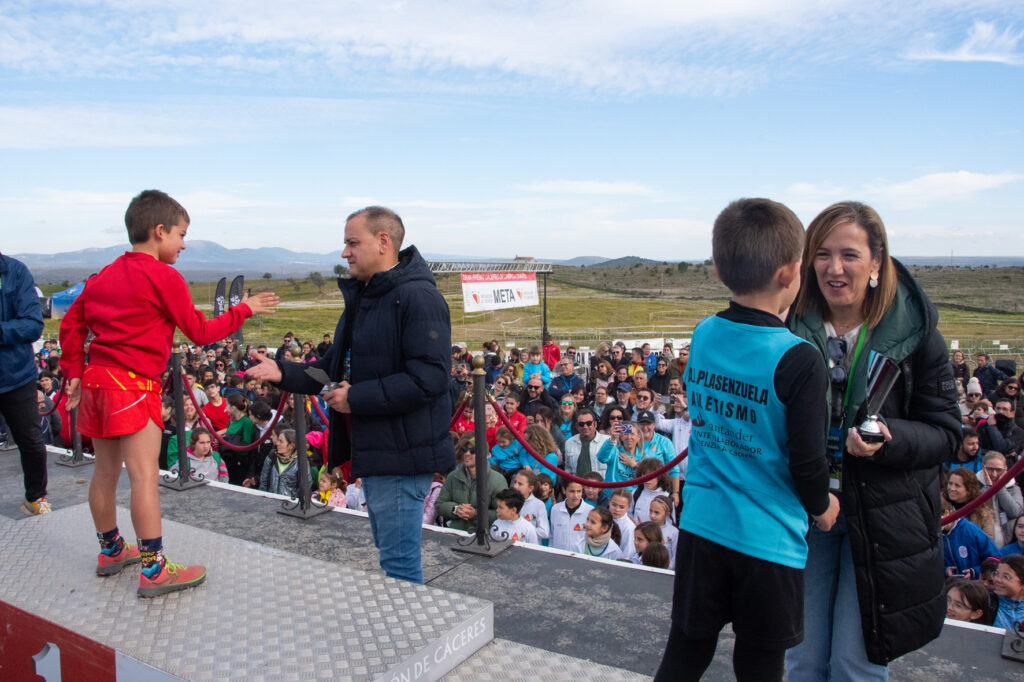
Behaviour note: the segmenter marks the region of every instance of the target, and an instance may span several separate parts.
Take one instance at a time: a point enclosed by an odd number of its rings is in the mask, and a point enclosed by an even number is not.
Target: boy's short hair
[[[168,228],[183,220],[186,224],[190,224],[190,218],[183,206],[167,194],[158,190],[144,190],[133,198],[125,214],[125,221],[130,243],[134,245],[148,241],[152,229],[161,224]]]
[[[512,488],[508,488],[498,492],[495,496],[495,499],[504,503],[506,507],[512,508],[518,513],[522,508],[525,502],[523,495],[518,491]]]
[[[712,237],[712,256],[719,278],[733,293],[742,295],[764,290],[780,267],[800,261],[803,244],[804,228],[795,214],[783,204],[762,198],[736,200],[727,206],[715,220]]]
[[[587,480],[597,482],[602,482],[605,478],[598,472],[591,471],[586,474],[582,477]]]

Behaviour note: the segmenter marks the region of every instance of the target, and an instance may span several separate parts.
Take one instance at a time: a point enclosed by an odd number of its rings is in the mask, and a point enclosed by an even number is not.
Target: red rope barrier
[[[1011,480],[1024,469],[1024,455],[1018,459],[1018,460],[1003,476],[994,483],[984,492],[976,498],[957,510],[952,512],[946,516],[941,518],[941,525],[945,525],[959,519],[969,515],[979,507],[987,502],[995,495]]]
[[[310,402],[314,410],[324,425],[325,428],[329,427],[329,420],[319,404],[319,401],[312,397],[311,396]]]
[[[39,412],[39,417],[46,417],[52,415],[57,409],[63,400],[65,399],[66,395],[62,387],[57,396],[56,400],[53,401],[54,403],[52,408],[47,411],[43,412]]]
[[[643,484],[647,481],[654,479],[666,473],[685,459],[689,450],[685,450],[672,460],[654,472],[637,478],[624,481],[612,482],[603,481],[599,482],[575,476],[549,463],[526,442],[524,435],[513,426],[504,411],[495,406],[499,418],[531,456],[546,468],[569,481],[589,487],[608,489],[609,488],[620,488]]]
[[[197,416],[201,425],[209,431],[211,435],[223,448],[238,452],[243,452],[255,449],[269,438],[273,433],[274,428],[282,416],[288,396],[288,392],[283,392],[274,418],[263,435],[251,444],[241,446],[233,444],[225,440],[215,429],[207,416],[202,410],[192,391],[183,386],[184,391],[188,396],[197,411]]]

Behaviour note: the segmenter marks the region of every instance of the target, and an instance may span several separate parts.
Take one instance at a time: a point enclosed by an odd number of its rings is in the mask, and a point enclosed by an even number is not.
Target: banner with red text
[[[465,312],[473,312],[539,305],[539,298],[535,273],[463,273],[461,277]]]

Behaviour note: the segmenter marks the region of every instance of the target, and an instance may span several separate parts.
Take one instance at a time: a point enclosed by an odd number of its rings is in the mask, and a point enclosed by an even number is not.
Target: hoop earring
[[[869,287],[873,289],[877,287],[879,282],[878,278],[879,276],[877,272],[871,274],[868,283]]]

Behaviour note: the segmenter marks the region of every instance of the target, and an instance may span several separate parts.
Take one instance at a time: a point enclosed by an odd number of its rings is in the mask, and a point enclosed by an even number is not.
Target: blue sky
[[[51,2],[7,0],[0,7],[0,245],[5,253],[63,251],[126,242],[122,214],[132,195],[145,188],[162,188],[183,202],[193,218],[188,237],[234,246],[279,246],[320,252],[340,249],[345,215],[370,203],[391,206],[405,218],[409,241],[432,253],[503,257],[640,256],[671,260],[704,258],[710,254],[710,227],[719,210],[737,196],[766,196],[789,204],[807,224],[829,202],[854,198],[874,205],[885,220],[895,255],[1024,255],[1020,202],[1024,181],[1024,3],[938,0],[828,2],[725,0],[698,7],[686,2],[303,2],[281,3],[106,0]]]

